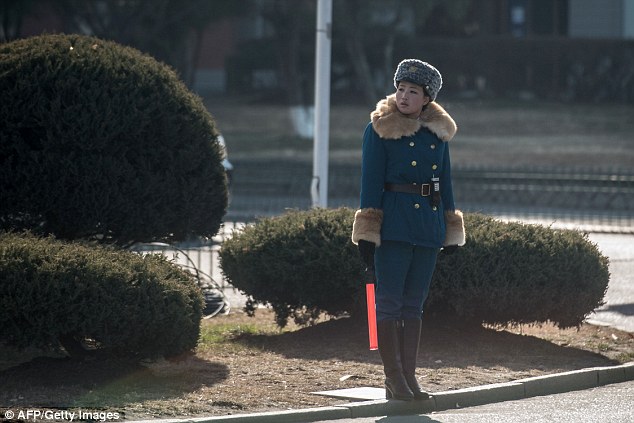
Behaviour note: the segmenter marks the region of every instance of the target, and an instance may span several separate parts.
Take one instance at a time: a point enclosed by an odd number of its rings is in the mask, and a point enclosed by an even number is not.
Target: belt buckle
[[[431,185],[429,184],[422,184],[421,187],[421,196],[425,197],[430,195],[431,193]]]

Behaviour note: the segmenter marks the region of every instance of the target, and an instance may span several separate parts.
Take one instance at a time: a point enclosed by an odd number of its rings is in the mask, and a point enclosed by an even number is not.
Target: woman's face
[[[396,93],[396,101],[398,110],[403,114],[411,118],[417,118],[420,114],[424,106],[429,103],[430,99],[425,93],[424,89],[419,85],[405,81],[398,82]]]

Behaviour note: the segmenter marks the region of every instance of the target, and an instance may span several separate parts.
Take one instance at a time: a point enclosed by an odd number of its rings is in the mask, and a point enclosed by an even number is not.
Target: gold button
[[[430,147],[431,149],[435,149],[436,147],[436,145],[435,144],[431,144]]]
[[[419,209],[420,208],[420,204],[416,203],[415,202],[414,207],[415,209]]]
[[[437,169],[437,165],[435,163],[432,167],[433,170],[436,170]]]
[[[412,161],[411,164],[411,166],[416,166],[417,164],[417,162],[416,161]]]
[[[409,144],[409,146],[414,147],[415,145],[415,144],[412,140]]]

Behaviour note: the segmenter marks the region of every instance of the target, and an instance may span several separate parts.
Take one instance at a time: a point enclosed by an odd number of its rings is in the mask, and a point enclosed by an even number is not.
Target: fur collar
[[[409,136],[414,135],[422,126],[428,129],[442,140],[446,142],[451,140],[455,134],[457,130],[456,124],[449,114],[439,105],[435,102],[430,102],[421,115],[419,119],[412,119],[407,117],[398,111],[395,94],[393,94],[378,102],[376,109],[371,114],[372,126],[379,136],[384,139],[398,139],[404,136]]]

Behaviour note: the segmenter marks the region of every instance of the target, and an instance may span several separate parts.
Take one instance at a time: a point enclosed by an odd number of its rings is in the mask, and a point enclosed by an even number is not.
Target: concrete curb
[[[385,400],[365,401],[342,404],[336,406],[271,412],[185,419],[150,420],[130,422],[127,423],[245,423],[301,423],[348,418],[367,417],[377,417],[389,415],[427,414],[432,412],[520,399],[599,387],[604,385],[634,380],[634,361],[619,366],[597,367],[518,380],[512,382],[486,385],[456,390],[433,393],[433,397],[424,401],[391,401]]]

